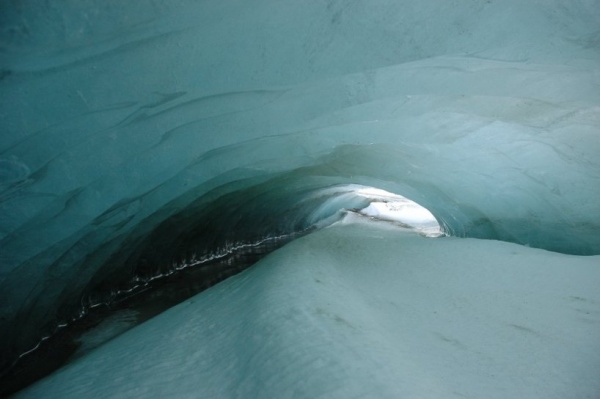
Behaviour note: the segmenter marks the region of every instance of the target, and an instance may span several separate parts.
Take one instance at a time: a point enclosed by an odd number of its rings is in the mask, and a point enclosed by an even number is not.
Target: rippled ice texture
[[[383,224],[346,221],[300,239],[270,255],[254,267],[181,304],[121,336],[16,397],[73,398],[151,397],[210,398],[399,398],[408,397],[441,398],[464,397],[487,398],[593,398],[600,390],[600,333],[599,256],[583,257],[559,254],[496,241],[450,238],[427,238]]]
[[[328,200],[321,214],[317,195],[339,185],[360,184],[404,195],[429,209],[446,231],[454,236],[500,240],[569,254],[600,255],[600,2],[596,0],[545,0],[305,1],[69,0],[54,2],[25,0],[0,3],[0,369],[84,310],[97,292],[110,292],[115,286],[184,260],[187,255],[203,256],[233,243],[246,243],[304,228],[332,214],[331,204],[356,205]],[[520,327],[497,327],[493,342],[505,342],[503,336],[541,343],[548,339],[540,325],[530,326],[522,320],[501,321]],[[481,255],[490,243],[448,239],[432,245],[453,245]],[[565,351],[588,339],[549,343],[560,359],[581,353]],[[461,328],[467,336],[478,319],[465,317],[462,325],[447,320],[446,329]],[[561,274],[591,260],[552,255],[565,261]],[[498,294],[498,298],[484,302],[511,312],[511,297]],[[453,331],[438,331],[438,345],[454,343]],[[524,303],[516,307],[533,319],[544,314]],[[335,264],[338,251],[333,249],[315,264]],[[214,373],[244,370],[244,362],[228,364]],[[531,350],[524,345],[513,360],[528,361]],[[474,347],[461,334],[453,350]],[[369,346],[379,330],[351,344]],[[490,260],[511,267],[513,256]],[[531,289],[531,295],[546,295],[542,284]],[[528,256],[514,255],[514,264],[527,264]],[[567,379],[545,377],[550,387]],[[352,362],[344,372],[353,373],[361,362]],[[370,245],[363,256],[378,256]],[[375,312],[386,311],[383,305],[366,308]],[[589,298],[583,294],[564,292],[566,296]],[[149,369],[167,367],[157,360]],[[505,369],[517,377],[517,365]],[[456,365],[470,358],[456,355]],[[277,337],[295,333],[284,328]],[[475,344],[481,360],[487,354]],[[473,373],[489,369],[473,365]],[[390,312],[392,332],[398,330]],[[535,356],[553,356],[541,350]],[[485,383],[494,385],[491,373]]]

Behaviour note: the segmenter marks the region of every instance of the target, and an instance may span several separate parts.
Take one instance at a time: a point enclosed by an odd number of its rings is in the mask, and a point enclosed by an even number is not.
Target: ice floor
[[[369,219],[353,215],[342,222],[292,242],[244,272],[221,283],[124,334],[18,394],[18,398],[440,398],[597,398],[600,390],[600,256],[586,257],[560,254],[499,241],[455,238],[426,238],[383,222],[365,221]]]

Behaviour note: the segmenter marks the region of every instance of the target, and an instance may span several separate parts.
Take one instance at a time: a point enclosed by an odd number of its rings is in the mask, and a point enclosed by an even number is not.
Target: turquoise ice
[[[147,397],[151,381],[160,381],[163,392],[175,395],[177,387],[197,389],[201,381],[227,379],[227,384],[207,389],[207,395],[281,397],[387,396],[470,397],[562,397],[574,386],[583,397],[599,390],[590,373],[598,371],[598,298],[589,285],[599,286],[600,222],[600,4],[599,0],[494,1],[240,1],[145,0],[133,2],[84,0],[43,3],[29,0],[0,4],[0,368],[4,369],[64,323],[80,316],[113,290],[249,244],[330,225],[285,248],[232,282],[227,281],[192,300],[207,307],[183,305],[144,325],[95,351],[41,384],[48,397],[83,393],[98,356],[116,360],[125,374],[110,374],[111,360],[98,365],[98,377],[108,385],[84,393]],[[407,231],[396,224],[372,220],[373,226],[346,218],[393,218],[406,209],[388,200],[359,194],[366,187],[401,195],[428,209],[448,237],[428,238],[423,224]],[[344,304],[361,303],[347,313],[326,308],[330,293],[297,273],[334,270],[327,281],[339,282]],[[254,308],[231,310],[230,325],[220,325],[213,338],[207,326],[185,312],[212,312],[222,323],[228,311],[216,298],[229,295],[240,303],[255,298]],[[169,358],[176,344],[160,340],[188,317],[190,339],[196,352],[179,343],[189,358]],[[198,381],[187,381],[204,360],[200,346],[232,350]],[[434,284],[446,315],[432,317],[419,285]],[[339,334],[339,339],[322,358],[293,335],[311,328],[315,342],[325,346]],[[277,282],[294,297],[260,300],[260,293],[277,269]],[[316,314],[290,318],[270,309],[280,300],[284,309],[308,309],[308,296]],[[351,275],[372,258],[364,294]],[[469,310],[456,318],[443,298],[461,297]],[[408,265],[420,272],[430,264],[435,272],[405,280],[397,273]],[[415,290],[414,295],[383,289],[380,299],[370,299],[379,283]],[[398,300],[421,316],[395,313],[383,303]],[[350,323],[350,316],[366,328],[347,335],[336,315]],[[183,380],[171,383],[161,367],[177,364]],[[277,326],[277,342],[261,340],[263,326]],[[423,368],[410,367],[400,354],[413,358],[422,353]],[[158,345],[154,351],[136,351],[130,340]],[[123,359],[156,365],[142,371]],[[354,247],[362,248],[361,256],[342,262]],[[462,285],[445,275],[454,271],[465,277]],[[315,249],[319,238],[340,244]],[[414,329],[399,331],[401,314]],[[258,332],[256,338],[242,334],[245,328]]]

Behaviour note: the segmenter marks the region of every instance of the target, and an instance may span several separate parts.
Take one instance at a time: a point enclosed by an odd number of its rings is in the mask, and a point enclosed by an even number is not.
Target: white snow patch
[[[429,237],[437,237],[443,234],[437,220],[431,212],[419,204],[400,195],[391,193],[382,189],[372,188],[365,188],[357,191],[358,194],[368,198],[376,200],[365,208],[361,209],[360,213],[372,217],[383,220],[392,221],[414,229],[418,232]]]

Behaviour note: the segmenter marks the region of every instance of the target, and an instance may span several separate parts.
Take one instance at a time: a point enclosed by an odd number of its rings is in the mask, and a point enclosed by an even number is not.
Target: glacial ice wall
[[[187,258],[213,252],[228,245],[301,230],[336,213],[330,208],[320,215],[321,203],[340,194],[330,188],[357,183],[399,193],[429,208],[450,235],[504,240],[570,254],[600,254],[600,2],[596,0],[500,1],[310,1],[306,2],[242,1],[67,1],[56,3],[30,0],[0,4],[0,129],[0,351],[4,366],[60,324],[77,315],[93,297],[137,276],[157,272]],[[367,207],[353,197],[339,207]]]

